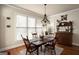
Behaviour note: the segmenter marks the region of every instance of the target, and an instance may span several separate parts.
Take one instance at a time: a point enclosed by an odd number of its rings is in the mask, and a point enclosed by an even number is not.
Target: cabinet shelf
[[[58,26],[57,24],[57,32],[61,30],[60,28],[62,27],[62,29],[63,27],[66,32],[69,32],[67,31],[72,32],[72,22],[60,22]]]
[[[72,44],[72,36],[73,32],[72,34],[73,30],[72,23],[71,21],[67,22],[60,22],[57,26],[57,34],[56,32],[58,40],[56,41],[60,44],[67,45],[67,46],[71,46]]]

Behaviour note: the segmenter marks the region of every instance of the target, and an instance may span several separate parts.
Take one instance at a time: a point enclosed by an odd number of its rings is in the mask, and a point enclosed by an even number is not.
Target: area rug
[[[61,53],[62,53],[64,49],[60,47],[56,46],[55,51],[56,51],[56,55],[61,55]],[[19,55],[25,55],[26,49],[24,49],[17,54]],[[44,52],[43,51],[39,51],[39,55],[40,55],[50,55],[46,53],[44,54]],[[36,53],[33,53],[33,55],[36,55]],[[26,54],[29,55],[29,53]]]

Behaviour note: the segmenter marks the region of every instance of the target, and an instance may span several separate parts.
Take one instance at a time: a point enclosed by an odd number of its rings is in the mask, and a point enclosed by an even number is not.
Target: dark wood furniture
[[[45,45],[44,53],[44,55],[47,49],[51,51],[51,55],[54,51],[55,56],[56,54],[55,48],[56,42],[56,37],[53,39],[54,40],[49,43]]]
[[[70,21],[68,22],[60,22],[57,26],[57,33],[56,33],[58,40],[56,41],[60,44],[67,45],[67,46],[71,46],[72,44],[72,39],[73,31],[72,22]]]
[[[34,51],[37,51],[37,47],[31,43],[30,42],[27,35],[27,39],[25,38],[21,35],[22,38],[26,48],[26,55],[28,51],[31,55]]]
[[[37,33],[32,33],[33,38],[37,38]]]
[[[39,47],[40,47],[45,44],[49,42],[53,41],[53,39],[48,39],[50,40],[47,39],[43,39],[45,40],[39,40],[31,42],[33,44],[37,46],[37,55],[39,55]]]
[[[67,22],[60,22],[57,26],[57,32],[71,32],[71,34],[73,30],[72,23],[71,21]]]

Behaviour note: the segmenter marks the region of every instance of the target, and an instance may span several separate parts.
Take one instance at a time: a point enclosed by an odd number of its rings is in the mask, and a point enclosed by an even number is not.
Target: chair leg
[[[42,45],[41,47],[41,52],[42,50]]]
[[[51,54],[52,56],[52,50],[50,50]]]
[[[54,48],[54,53],[56,56],[56,52]]]
[[[45,56],[46,48],[46,47],[44,47],[44,54]]]
[[[31,56],[31,52],[29,52],[30,54]]]
[[[26,56],[27,54],[27,49],[26,51]]]

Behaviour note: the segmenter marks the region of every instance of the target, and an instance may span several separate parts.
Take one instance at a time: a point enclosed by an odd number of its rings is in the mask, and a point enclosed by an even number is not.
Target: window
[[[36,22],[35,23],[36,19],[35,18],[29,17],[28,18],[28,38],[31,39],[32,39],[32,33],[37,31],[35,30],[36,24],[35,26]]]
[[[37,32],[38,34],[39,35],[42,31],[42,26],[39,24],[42,24],[38,21],[36,21],[36,19],[32,17],[25,16],[21,15],[17,15],[16,18],[17,19],[16,26],[16,32],[17,40],[21,40],[22,38],[21,37],[21,33],[25,38],[28,34],[28,38],[31,39],[32,39],[32,34],[33,32]]]
[[[35,18],[29,17],[28,18],[28,27],[35,27],[35,20],[36,22]]]
[[[17,20],[16,27],[27,27],[27,17],[26,16],[18,15],[17,16]]]
[[[27,17],[26,16],[18,15],[16,16],[17,20],[16,25],[16,30],[17,40],[21,40],[21,34],[25,37],[27,34]]]

